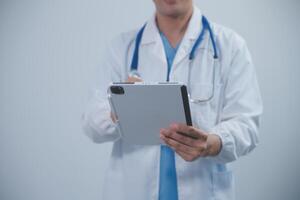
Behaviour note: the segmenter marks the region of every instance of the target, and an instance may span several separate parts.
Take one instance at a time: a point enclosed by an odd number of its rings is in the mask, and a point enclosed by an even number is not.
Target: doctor
[[[245,42],[241,37],[231,30],[211,22],[193,4],[193,0],[154,0],[156,11],[153,17],[149,19],[145,25],[136,30],[122,34],[112,41],[106,50],[102,72],[99,78],[101,82],[83,116],[83,126],[87,135],[96,143],[114,142],[109,168],[106,174],[103,191],[103,199],[108,200],[198,200],[203,199],[234,200],[234,180],[229,164],[253,150],[258,145],[258,129],[262,108],[262,104],[254,67]],[[162,127],[159,135],[166,145],[154,146],[128,145],[124,144],[110,111],[106,91],[110,82],[129,81],[143,81],[179,81],[184,83],[188,86],[192,116],[194,126],[190,127],[182,124],[172,124],[168,127]],[[197,135],[198,139],[192,139],[182,136],[177,132],[192,133]]]

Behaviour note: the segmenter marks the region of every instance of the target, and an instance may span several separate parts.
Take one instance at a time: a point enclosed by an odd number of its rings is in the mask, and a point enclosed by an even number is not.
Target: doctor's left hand
[[[126,82],[132,83],[137,82],[141,82],[144,81],[140,78],[135,76],[129,76]]]
[[[172,124],[169,128],[165,128],[160,130],[160,137],[163,141],[186,161],[193,161],[200,157],[214,156],[218,155],[221,150],[222,146],[221,140],[218,135],[212,134],[208,134],[201,130],[194,127],[183,124]],[[190,134],[193,138],[189,137]]]

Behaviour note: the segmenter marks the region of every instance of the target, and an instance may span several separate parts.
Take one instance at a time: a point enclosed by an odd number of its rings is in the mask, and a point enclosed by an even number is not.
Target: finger
[[[190,162],[195,160],[197,157],[195,157],[189,154],[187,154],[184,152],[180,151],[176,151],[174,150],[180,157],[186,161]]]
[[[161,137],[166,144],[170,146],[173,145],[173,146],[172,147],[176,148],[175,143],[176,142],[183,144],[177,148],[180,150],[197,156],[202,155],[200,156],[207,155],[206,150],[207,152],[207,142],[202,140],[197,140],[191,139],[193,144],[193,146],[187,145],[178,140],[175,139],[171,137],[168,137],[172,135],[172,130],[168,129],[161,129],[161,135],[165,137]],[[175,132],[177,135],[181,136],[181,135]],[[170,141],[169,142],[168,144],[166,140]],[[191,138],[187,137],[186,138],[190,139]],[[173,139],[175,142],[172,141]],[[184,147],[182,148],[179,147]],[[182,136],[184,137],[186,136]]]
[[[173,143],[168,141],[170,140],[164,138],[163,134],[161,137],[164,141],[166,145],[167,145],[183,158],[186,161],[193,161],[199,157],[206,157],[207,155],[207,151],[203,148],[199,148],[199,147],[193,151],[185,151],[185,150],[181,148],[177,148],[177,147],[171,144]]]
[[[142,82],[142,79],[139,78],[134,76],[129,76],[127,80],[127,82],[133,83],[136,82]]]
[[[174,124],[172,124],[171,123],[170,128],[173,130],[177,132],[187,133],[185,134],[190,135],[197,137],[199,139],[206,140],[208,136],[208,134],[203,131],[199,129],[194,128],[193,126],[189,126],[184,124],[178,123]]]
[[[187,153],[182,151],[176,150],[174,147],[170,146],[169,146],[173,151],[177,153],[180,157],[186,161],[190,162],[196,159],[195,158],[195,157],[190,154]]]
[[[174,151],[181,151],[187,153],[185,154],[190,154],[194,155],[198,153],[197,150],[189,146],[183,144],[177,141],[167,137],[162,134],[161,135],[161,139],[169,146],[174,149],[176,150]]]
[[[111,112],[110,115],[111,118],[114,123],[116,123],[118,119],[116,115],[115,114]]]
[[[180,134],[177,132],[170,129],[166,130],[160,131],[162,132],[160,133],[169,138],[171,138],[181,143],[192,147],[196,147],[197,144],[196,143],[197,141],[196,140],[191,138],[191,137]]]

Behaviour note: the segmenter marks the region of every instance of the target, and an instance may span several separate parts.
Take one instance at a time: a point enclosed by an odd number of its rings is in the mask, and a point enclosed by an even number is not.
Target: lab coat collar
[[[192,46],[194,42],[198,37],[202,29],[202,15],[199,9],[195,6],[194,5],[193,12],[193,13],[188,25],[186,32],[182,39],[180,44],[173,62],[174,67],[175,66],[185,58],[190,52]],[[144,31],[141,43],[142,48],[145,45],[155,44],[153,48],[152,47],[153,54],[160,58],[160,59],[164,64],[168,64],[166,62],[166,57],[161,39],[158,28],[156,24],[155,15],[147,22],[147,24]],[[201,46],[205,44],[201,44],[200,46]]]
[[[184,43],[184,39],[195,40],[196,40],[202,29],[202,15],[200,10],[195,6],[193,8],[193,13],[188,25],[186,32],[182,40]],[[158,28],[156,22],[156,18],[155,13],[147,22],[147,24],[144,31],[141,43],[141,45],[143,45],[157,42],[161,40]]]

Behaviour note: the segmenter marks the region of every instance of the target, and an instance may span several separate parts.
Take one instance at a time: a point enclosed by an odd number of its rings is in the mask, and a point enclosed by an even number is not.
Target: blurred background
[[[99,200],[106,168],[111,150],[112,143],[98,145],[91,142],[84,134],[81,127],[80,118],[88,100],[90,92],[94,87],[101,69],[99,65],[104,48],[105,43],[121,32],[140,27],[154,11],[152,0],[109,0],[0,0],[0,200],[51,200],[55,199],[70,200]],[[300,157],[299,153],[300,134],[299,130],[300,74],[299,56],[300,38],[300,0],[228,0],[224,1],[212,0],[195,0],[195,2],[209,19],[233,29],[245,38],[251,51],[257,71],[264,102],[264,113],[262,121],[260,146],[250,155],[242,158],[233,164],[235,170],[237,199],[242,200],[300,200]]]

